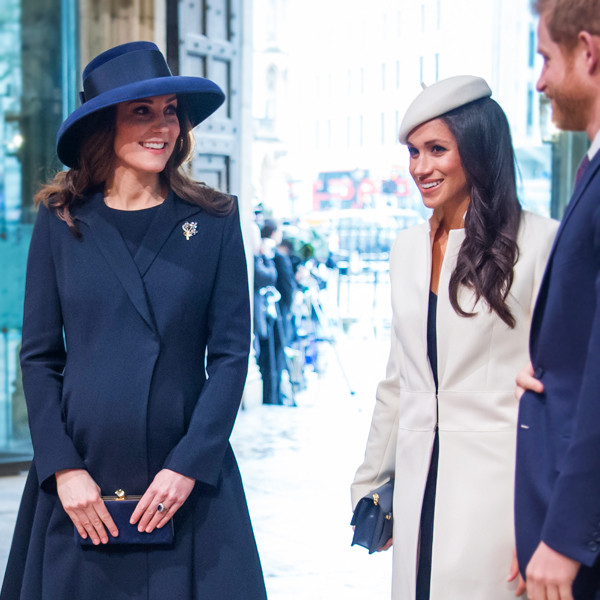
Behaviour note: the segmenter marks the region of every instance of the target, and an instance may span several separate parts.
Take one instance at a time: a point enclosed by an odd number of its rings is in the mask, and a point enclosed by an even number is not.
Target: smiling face
[[[551,102],[552,110],[552,120],[557,127],[564,130],[580,131],[585,130],[588,119],[588,108],[589,104],[584,83],[578,72],[578,65],[573,52],[552,40],[548,27],[546,15],[542,15],[539,20],[538,31],[538,53],[544,58],[544,64],[536,86],[538,91],[545,94]]]
[[[410,155],[410,161],[409,170],[422,196],[425,206],[432,209],[439,214],[447,210],[456,211],[466,211],[469,203],[469,188],[459,153],[455,137],[442,119],[437,118],[420,125],[409,134],[407,143]]]
[[[163,171],[174,149],[180,130],[180,126],[177,114],[177,97],[173,95],[164,95],[121,103],[117,106],[116,117],[116,129],[114,142],[115,164],[115,171],[122,169],[134,171],[139,175],[159,174]]]

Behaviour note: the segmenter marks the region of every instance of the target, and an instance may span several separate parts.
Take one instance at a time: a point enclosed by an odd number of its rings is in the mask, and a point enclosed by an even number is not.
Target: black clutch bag
[[[354,511],[351,523],[355,528],[352,544],[366,547],[370,554],[382,548],[392,536],[393,526],[392,508],[393,502],[394,480],[393,478],[361,499],[358,503]]]
[[[108,544],[132,545],[149,544],[157,544],[168,545],[173,543],[174,537],[174,528],[172,519],[162,528],[155,528],[151,533],[139,532],[136,525],[131,525],[129,521],[141,496],[126,496],[122,490],[117,490],[114,497],[103,496],[106,507],[119,531],[119,535],[115,538],[107,531],[109,540]],[[75,542],[83,546],[94,546],[89,536],[85,539],[81,537],[76,528],[74,528]]]

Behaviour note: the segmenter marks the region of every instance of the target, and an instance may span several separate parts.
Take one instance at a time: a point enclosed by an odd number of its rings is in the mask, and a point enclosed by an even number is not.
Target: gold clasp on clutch
[[[379,498],[379,494],[375,493],[374,495],[373,493],[373,501],[375,506],[379,505],[378,504]]]
[[[119,501],[121,500],[125,500],[126,496],[125,491],[121,489],[119,489],[115,491],[115,495]]]

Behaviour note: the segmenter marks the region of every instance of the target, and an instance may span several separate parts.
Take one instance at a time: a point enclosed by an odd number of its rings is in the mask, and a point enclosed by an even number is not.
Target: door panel
[[[180,35],[179,74],[184,75],[197,75],[209,78],[222,88],[226,96],[225,102],[208,120],[195,129],[196,145],[192,168],[193,176],[224,191],[234,191],[239,188],[240,172],[233,166],[239,163],[233,158],[238,146],[237,139],[239,130],[240,110],[239,102],[241,37],[240,32],[240,0],[182,0],[179,5],[179,27]]]

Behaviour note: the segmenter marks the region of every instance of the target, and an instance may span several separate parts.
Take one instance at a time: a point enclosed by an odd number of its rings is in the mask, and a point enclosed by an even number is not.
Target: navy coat
[[[557,551],[582,563],[582,569],[574,585],[575,598],[600,598],[600,567],[597,560],[600,553],[600,153],[597,153],[576,188],[558,232],[541,286],[532,322],[530,341],[530,353],[536,377],[541,380],[545,388],[543,393],[526,392],[521,399],[518,426],[515,508],[518,558],[522,574],[541,539]]]
[[[32,239],[27,272],[21,363],[35,456],[24,493],[0,600],[135,599],[153,600],[214,598],[253,600],[267,597],[240,476],[229,441],[245,382],[250,339],[250,315],[246,265],[237,209],[225,218],[214,217],[171,193],[159,209],[133,259],[99,192],[72,209],[82,236],[77,239],[52,210],[40,208]],[[174,547],[84,548],[74,543],[73,527],[56,494],[54,472],[69,468],[86,468],[107,496],[120,487],[128,494],[142,494],[160,469],[167,468],[196,479],[195,489],[174,517],[175,541]],[[186,240],[182,228],[184,222],[196,222],[197,233]]]

